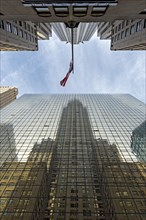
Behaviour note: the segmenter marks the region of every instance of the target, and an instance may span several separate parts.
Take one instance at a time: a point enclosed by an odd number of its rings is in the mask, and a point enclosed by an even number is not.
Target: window
[[[126,21],[126,26],[130,25],[129,24],[129,21],[127,19]]]
[[[48,7],[36,7],[35,9],[37,12],[39,16],[45,16],[43,17],[47,16],[45,17],[51,16],[51,15],[50,11]]]
[[[78,190],[71,189],[71,193],[78,193]]]
[[[4,193],[4,195],[10,195],[12,191],[10,190],[5,190]]]
[[[94,6],[91,13],[92,16],[100,16],[104,14],[106,12],[107,8],[108,7],[102,6],[103,7],[96,6],[98,7]]]
[[[119,32],[121,29],[121,24],[119,24],[118,29]]]
[[[23,22],[23,25],[26,30],[26,22]]]
[[[116,26],[115,31],[116,34],[118,30],[118,26]]]
[[[78,16],[82,16],[86,15],[87,11],[87,7],[74,7],[73,11],[74,9],[74,15]]]
[[[146,209],[140,209],[141,215],[144,217],[146,217]]]
[[[6,182],[1,182],[1,186],[6,186]]]
[[[37,7],[35,8],[37,12],[49,12],[49,8],[45,7]]]
[[[23,36],[23,31],[20,29],[19,33],[22,38]]]
[[[146,28],[146,18],[144,21],[144,28]]]
[[[70,212],[70,216],[76,216],[77,214],[77,210],[71,210]]]
[[[142,27],[142,21],[141,20],[137,22],[136,28],[136,32],[137,32],[141,31]]]
[[[130,201],[126,201],[126,205],[129,207],[133,206],[132,205],[132,202]]]
[[[70,208],[78,208],[78,204],[77,203],[69,205],[72,207]]]
[[[121,39],[125,38],[124,37],[124,31],[122,31],[121,35]]]
[[[78,196],[71,196],[71,201],[78,201]]]
[[[123,21],[122,24],[122,28],[124,28],[125,21]]]
[[[135,25],[132,25],[130,29],[130,34],[133,34],[135,32],[134,28],[135,30]]]
[[[14,209],[14,216],[19,216],[20,212],[20,210],[18,209]]]
[[[30,30],[30,31],[35,34],[35,30],[32,26]]]
[[[118,41],[117,40],[117,34],[114,38],[114,42]]]
[[[28,31],[30,31],[30,25],[28,23],[27,26]]]
[[[3,214],[4,216],[8,215],[8,211],[9,210],[5,209]]]
[[[19,25],[22,26],[22,21],[19,21]]]
[[[9,199],[8,203],[10,206],[13,202],[13,199]]]
[[[8,32],[12,32],[12,28],[11,23],[7,22],[6,25],[6,29]]]
[[[120,38],[120,34],[117,35],[117,40],[121,39]]]
[[[34,42],[34,38],[31,34],[30,37],[30,41]]]
[[[128,196],[128,192],[126,191],[124,191],[123,194],[124,196]]]
[[[18,29],[15,25],[13,28],[13,31],[16,36],[17,34],[18,36]]]
[[[24,38],[27,39],[27,34],[28,33],[24,32]]]
[[[91,210],[83,210],[83,216],[91,216]]]
[[[2,206],[6,204],[7,203],[7,199],[0,199],[0,206]]]
[[[0,20],[0,28],[3,29],[4,29],[4,24],[3,20]]]
[[[15,182],[10,182],[9,181],[8,186],[15,186],[16,185]]]
[[[32,35],[28,34],[28,40],[31,41],[31,36]]]
[[[125,31],[125,36],[126,38],[129,34],[129,29],[128,27]]]

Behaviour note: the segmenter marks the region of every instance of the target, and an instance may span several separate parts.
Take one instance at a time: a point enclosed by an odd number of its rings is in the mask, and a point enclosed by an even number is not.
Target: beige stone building
[[[145,49],[145,36],[146,32],[145,25],[146,3],[145,0],[108,0],[78,1],[66,0],[62,1],[58,0],[54,1],[44,0],[1,0],[1,12],[0,33],[1,36],[0,41],[0,46],[1,50],[38,50],[38,39],[49,39],[45,37],[51,36],[51,29],[50,22],[54,27],[54,31],[61,40],[70,42],[70,29],[65,27],[65,23],[69,23],[73,22],[78,26],[74,31],[74,43],[77,43],[89,40],[96,30],[96,24],[100,22],[100,28],[104,31],[100,38],[110,39],[112,34],[111,50],[141,49]],[[128,21],[133,21],[133,24],[125,25],[122,29],[118,27],[117,33],[115,28],[125,19]],[[128,26],[129,30],[126,30]],[[15,8],[15,11],[12,9]]]
[[[137,19],[135,20],[131,19],[129,20],[118,20],[114,22],[102,22],[98,24],[98,35],[100,38],[101,39],[105,39],[111,40],[111,50],[146,50],[146,19]]]
[[[45,24],[39,23],[35,24],[29,21],[20,21],[4,20],[0,20],[0,50],[9,51],[13,51],[22,50],[34,51],[38,50],[38,40],[44,40],[49,39],[49,38],[52,34],[51,25],[48,23],[43,23]]]
[[[112,28],[111,45],[111,50],[146,50],[146,19],[138,19],[134,20],[132,19],[130,20],[117,21],[113,24]]]
[[[16,99],[16,97],[18,94],[18,89],[16,87],[4,86],[0,86],[0,108],[3,108],[4,107]]]

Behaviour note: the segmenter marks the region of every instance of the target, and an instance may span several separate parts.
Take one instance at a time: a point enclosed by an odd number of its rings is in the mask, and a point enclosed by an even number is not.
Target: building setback
[[[13,125],[13,134],[15,138],[15,142],[16,151],[8,162],[4,161],[1,166],[2,174],[2,189],[1,199],[3,206],[1,213],[1,218],[5,220],[10,219],[25,219],[31,216],[30,219],[59,220],[71,220],[75,219],[82,220],[86,219],[91,220],[103,219],[108,220],[124,219],[131,220],[144,220],[146,212],[145,209],[145,198],[146,194],[145,185],[146,178],[145,174],[146,164],[141,162],[138,157],[133,154],[131,147],[131,137],[132,131],[142,123],[145,117],[145,104],[127,94],[117,94],[115,95],[105,94],[91,95],[25,95],[21,97],[14,103],[1,110],[2,120],[2,124],[9,124]],[[6,142],[6,137],[2,133],[2,137],[1,147],[3,154],[9,154],[9,146]],[[24,209],[17,201],[27,202]],[[29,191],[23,198],[21,184],[25,189],[23,192]],[[22,193],[15,196],[15,189]],[[38,208],[32,204],[38,205]],[[9,192],[9,196],[5,195]]]
[[[0,86],[0,108],[3,108],[4,107],[16,99],[16,97],[18,94],[18,89],[16,87],[4,86]]]

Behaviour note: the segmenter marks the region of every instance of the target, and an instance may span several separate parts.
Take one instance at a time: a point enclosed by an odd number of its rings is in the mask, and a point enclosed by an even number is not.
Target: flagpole
[[[74,46],[73,48],[74,44],[73,39],[74,41],[73,36],[73,27],[71,27],[71,43],[72,57],[72,64],[73,68],[72,73],[74,73]]]

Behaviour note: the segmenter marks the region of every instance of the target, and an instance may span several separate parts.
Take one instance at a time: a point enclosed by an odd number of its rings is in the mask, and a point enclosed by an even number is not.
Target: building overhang
[[[1,11],[0,11],[2,19],[17,20],[29,20],[33,22],[49,22],[47,23],[56,22],[65,22],[73,21],[77,23],[80,22],[95,22],[120,20],[127,19],[131,19],[144,18],[145,14],[143,12],[145,9],[145,0],[104,0],[81,0],[77,1],[69,0],[13,0],[1,0]]]
[[[26,7],[32,7],[36,12],[39,17],[50,17],[54,16],[62,18],[67,17],[68,17],[71,15],[74,17],[84,17],[88,15],[89,16],[92,18],[93,17],[99,17],[104,15],[106,11],[109,6],[116,6],[118,2],[117,0],[106,0],[108,1],[102,0],[83,0],[85,1],[81,0],[77,1],[77,0],[74,1],[70,0],[21,0],[22,4]]]

